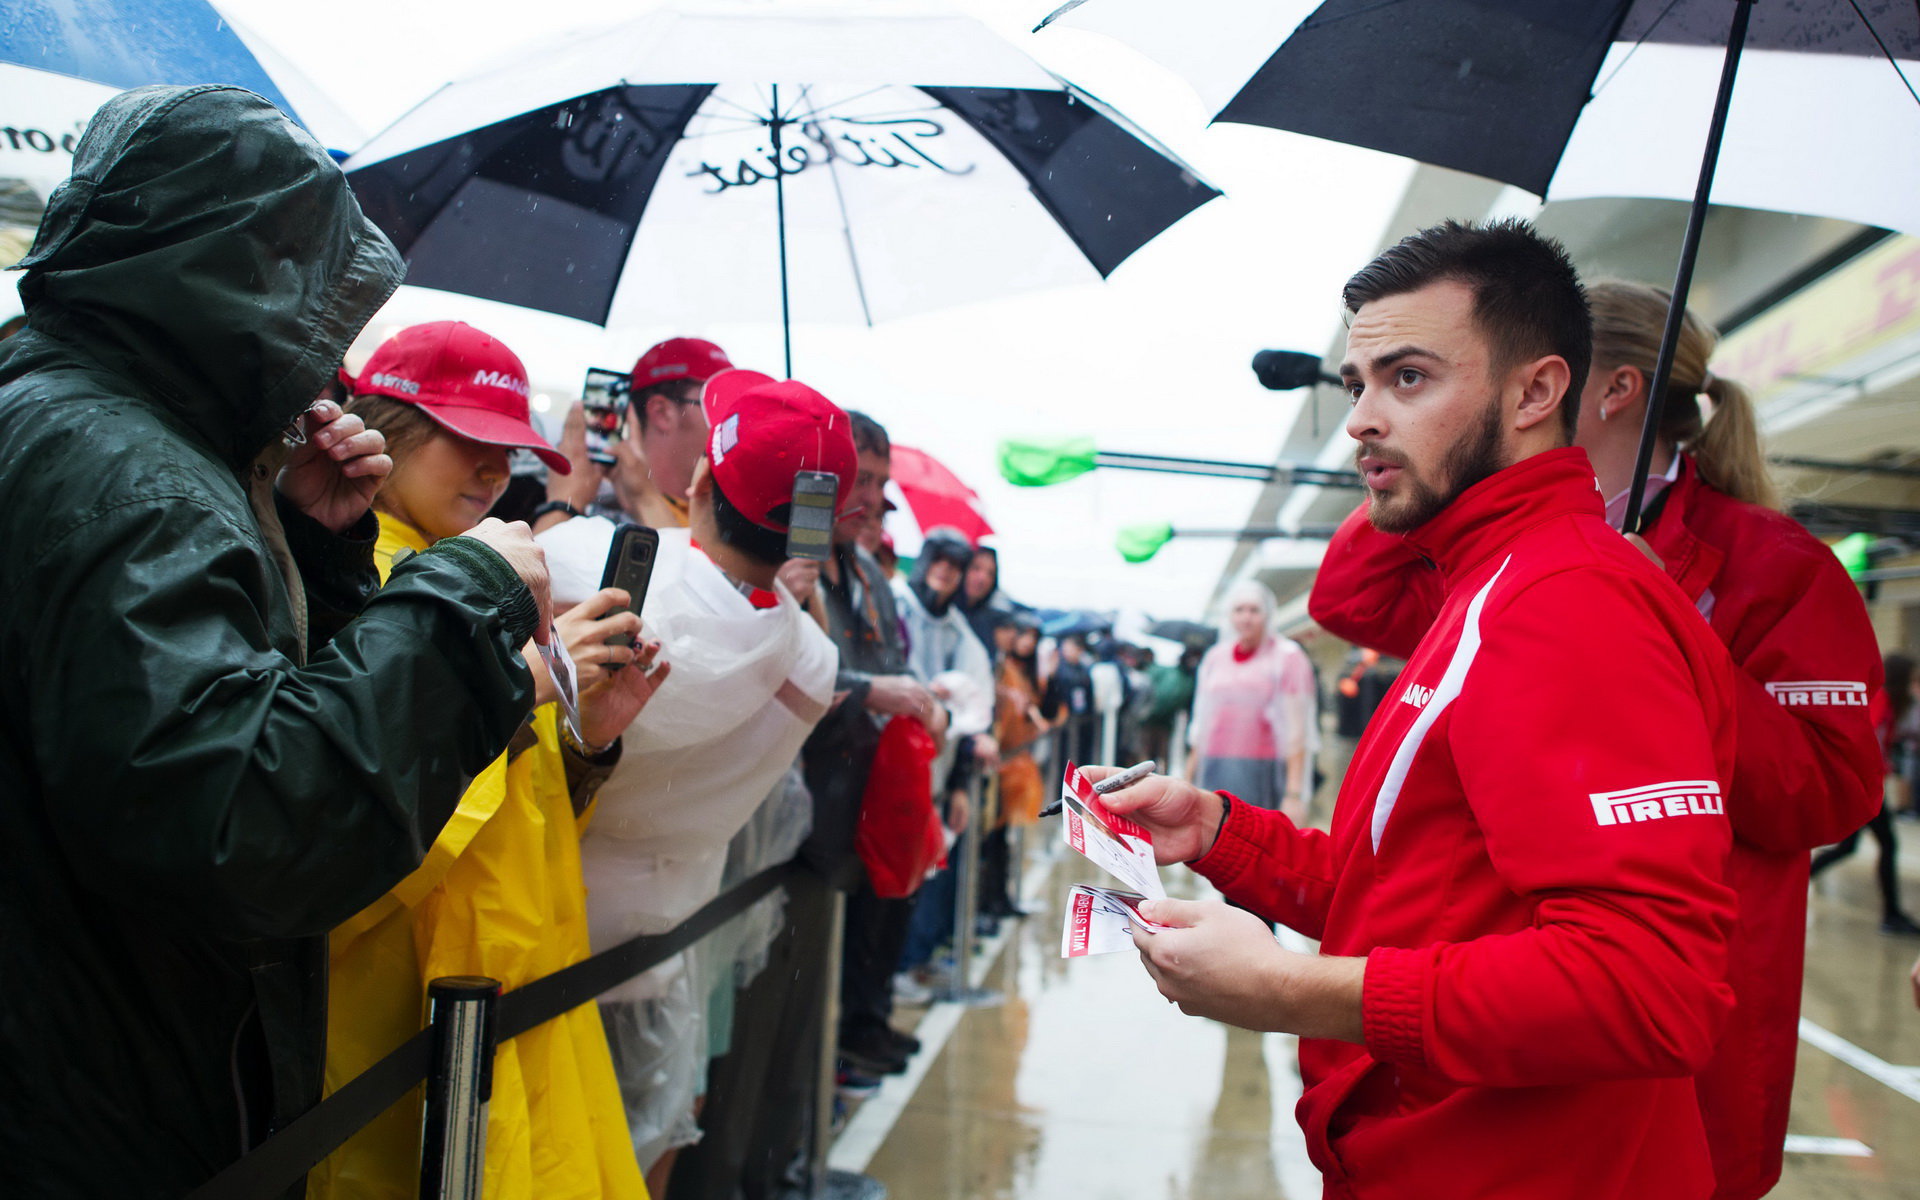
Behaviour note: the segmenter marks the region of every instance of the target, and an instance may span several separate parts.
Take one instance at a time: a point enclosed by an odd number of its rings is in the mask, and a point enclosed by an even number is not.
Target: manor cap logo
[[[388,373],[375,373],[370,380],[370,384],[375,387],[390,388],[408,395],[419,395],[422,386],[416,381]]]
[[[1620,791],[1589,794],[1598,825],[1607,826],[1690,815],[1724,815],[1724,801],[1719,784],[1712,780],[1669,782]]]
[[[1764,684],[1768,693],[1784,706],[1823,706],[1866,707],[1868,703],[1868,691],[1866,683],[1853,681],[1771,681]]]
[[[526,398],[531,391],[527,381],[510,372],[486,370],[482,369],[475,372],[472,381],[472,385],[502,388]]]

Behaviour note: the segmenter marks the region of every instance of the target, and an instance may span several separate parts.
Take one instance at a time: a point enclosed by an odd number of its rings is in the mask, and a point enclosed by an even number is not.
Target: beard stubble
[[[1407,485],[1404,497],[1397,503],[1383,503],[1379,493],[1370,493],[1368,519],[1381,532],[1403,534],[1421,527],[1453,503],[1467,489],[1507,466],[1501,446],[1504,416],[1497,397],[1488,401],[1478,422],[1448,449],[1441,462],[1444,491],[1414,474],[1409,463],[1403,473]],[[1356,456],[1368,454],[1368,447],[1363,443]]]

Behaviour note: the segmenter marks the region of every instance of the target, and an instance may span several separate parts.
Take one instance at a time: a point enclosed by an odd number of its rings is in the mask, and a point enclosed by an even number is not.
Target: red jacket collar
[[[1648,543],[1660,557],[1667,572],[1689,599],[1696,602],[1712,583],[1725,559],[1723,551],[1700,540],[1686,523],[1701,494],[1707,487],[1690,457],[1682,454],[1678,477],[1665,493],[1653,526],[1645,534]]]
[[[1605,505],[1585,450],[1570,446],[1531,456],[1468,488],[1435,518],[1406,535],[1408,545],[1437,564],[1450,580],[1473,569],[1527,529],[1560,515],[1585,514],[1604,520]]]

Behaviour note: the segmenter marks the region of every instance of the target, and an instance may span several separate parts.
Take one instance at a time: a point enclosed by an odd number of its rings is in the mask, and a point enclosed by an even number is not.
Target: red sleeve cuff
[[[1365,1047],[1376,1060],[1426,1067],[1425,1036],[1426,1014],[1431,1011],[1430,998],[1433,956],[1431,947],[1415,950],[1379,946],[1368,955],[1362,994],[1362,1010]]]
[[[1262,850],[1245,836],[1250,822],[1243,814],[1252,808],[1228,792],[1216,793],[1228,802],[1214,845],[1204,854],[1188,864],[1190,868],[1207,879],[1223,892],[1238,881],[1256,861]]]

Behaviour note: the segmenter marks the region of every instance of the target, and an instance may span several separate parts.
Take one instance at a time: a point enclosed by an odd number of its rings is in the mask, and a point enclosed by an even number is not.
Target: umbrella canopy
[[[800,15],[758,7],[740,12],[667,10],[515,55],[511,63],[445,87],[366,146],[347,165],[364,207],[409,259],[409,281],[605,324],[767,319],[782,314],[783,262],[790,262],[792,319],[867,322],[1026,289],[1103,278],[1148,240],[1217,193],[1165,150],[968,17],[933,15]]]
[[[948,468],[926,452],[895,443],[891,452],[891,485],[896,486],[921,533],[943,526],[957,530],[976,544],[995,532],[979,509],[979,495]]]
[[[1220,630],[1215,626],[1184,619],[1166,619],[1153,621],[1148,628],[1148,635],[1178,642],[1195,649],[1206,649],[1219,639]]]
[[[128,88],[157,84],[229,83],[244,87],[269,99],[330,146],[357,144],[360,132],[274,51],[204,0],[9,0],[0,27],[0,95],[7,103],[6,129],[0,130],[0,180],[17,180],[42,199],[71,172],[72,151],[94,110],[108,97]]]
[[[1110,631],[1114,626],[1117,614],[1110,612],[1096,612],[1089,610],[1071,610],[1039,609],[1043,634],[1057,638],[1070,636],[1085,637]]]
[[[1507,182],[1552,200],[1610,196],[1692,199],[1735,0],[1426,0],[1408,4],[1369,0],[1214,0],[1178,7],[1151,0],[1084,0],[1055,15],[1062,22],[1115,36],[1185,77],[1223,120],[1263,125],[1385,151]],[[1717,203],[1825,216],[1920,232],[1920,8],[1910,0],[1795,0],[1754,5],[1712,196]],[[1371,61],[1392,69],[1354,69]]]

